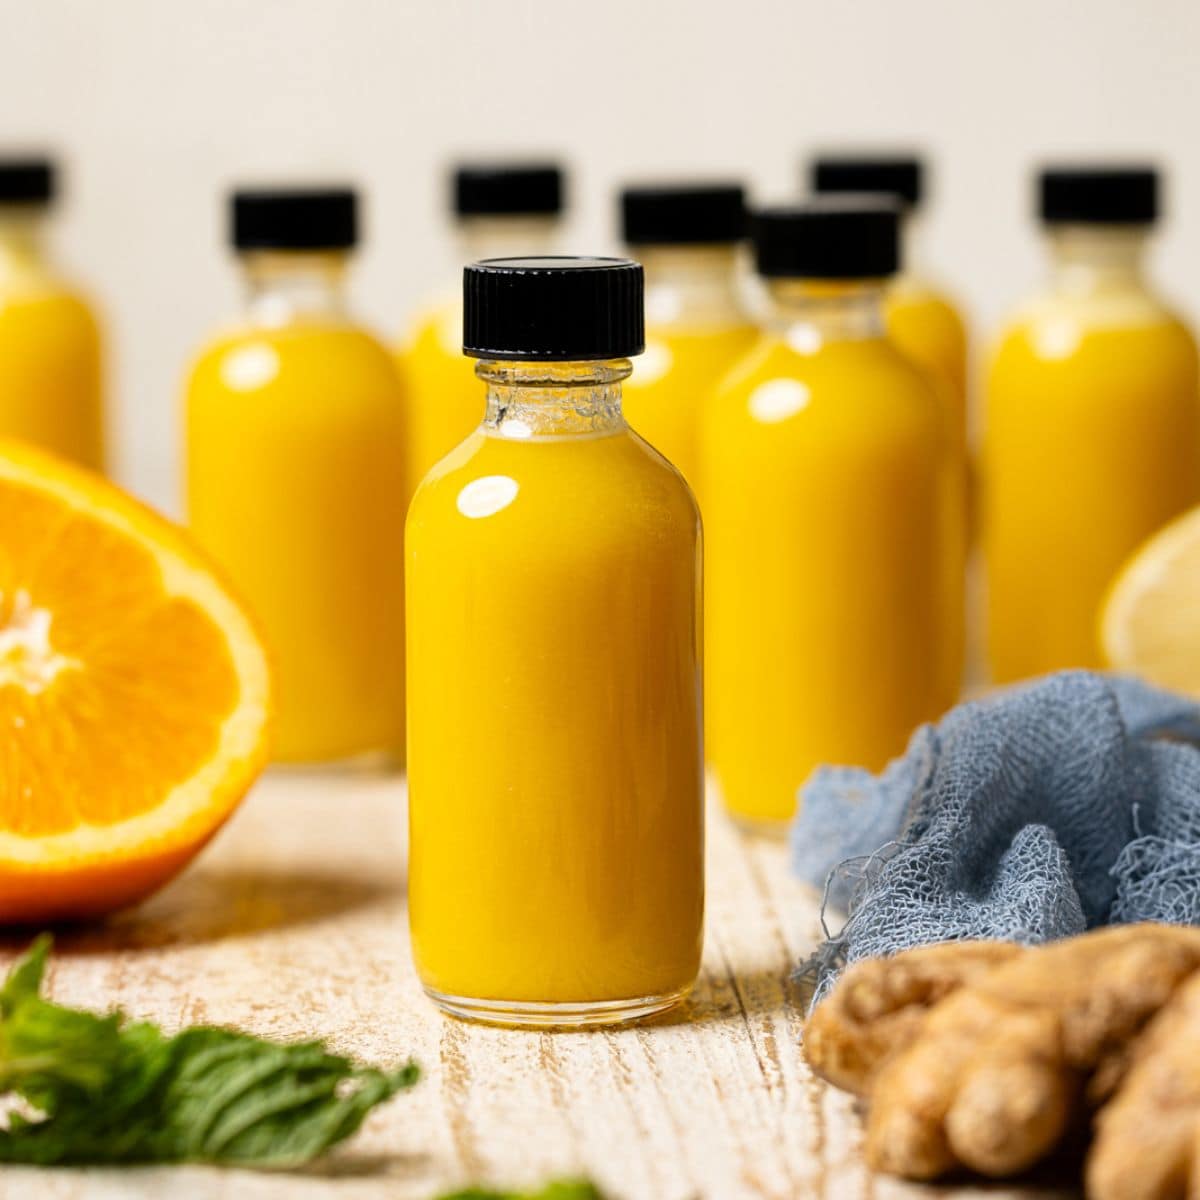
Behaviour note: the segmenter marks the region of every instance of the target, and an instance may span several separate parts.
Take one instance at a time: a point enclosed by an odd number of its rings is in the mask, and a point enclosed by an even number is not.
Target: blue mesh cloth
[[[825,888],[824,921],[830,908],[846,911],[847,920],[800,969],[816,983],[815,1004],[845,964],[936,940],[994,937],[1036,943],[1077,933],[1099,924],[1148,920],[1200,924],[1200,747],[1200,705],[1129,679],[1075,671],[1051,675],[1022,688],[956,707],[938,723],[917,730],[905,754],[877,776],[858,768],[820,767],[800,791],[801,806],[791,834],[794,869],[801,878]]]

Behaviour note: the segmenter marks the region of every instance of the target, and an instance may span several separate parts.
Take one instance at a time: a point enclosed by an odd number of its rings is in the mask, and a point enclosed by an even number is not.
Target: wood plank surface
[[[803,1009],[788,976],[819,935],[817,896],[788,876],[784,844],[743,837],[715,810],[709,819],[709,899],[704,973],[684,1011],[646,1026],[609,1032],[525,1033],[466,1025],[440,1016],[424,998],[409,961],[405,907],[404,794],[396,777],[277,774],[263,781],[227,829],[187,873],[148,903],[97,928],[59,932],[51,991],[62,1002],[130,1012],[174,1028],[190,1022],[217,1022],[288,1037],[327,1036],[338,1050],[390,1065],[414,1056],[425,1070],[421,1084],[372,1116],[357,1139],[321,1165],[303,1172],[274,1174],[194,1168],[49,1171],[14,1167],[0,1171],[0,1200],[176,1198],[426,1200],[444,1188],[473,1182],[516,1186],[563,1174],[589,1174],[617,1200],[903,1200],[908,1197],[1053,1197],[1070,1194],[1048,1184],[1021,1189],[915,1188],[870,1176],[860,1163],[860,1122],[849,1099],[813,1080],[798,1050]],[[7,960],[22,944],[12,939],[2,945]]]

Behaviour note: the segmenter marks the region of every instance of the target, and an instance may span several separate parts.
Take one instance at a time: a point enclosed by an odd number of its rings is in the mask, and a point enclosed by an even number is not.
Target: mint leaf
[[[39,994],[50,942],[42,936],[12,970],[0,991],[0,1094],[18,1097],[37,1112],[32,1118],[17,1112],[0,1131],[0,1161],[42,1164],[199,1162],[287,1168],[311,1160],[354,1133],[371,1109],[416,1082],[419,1072],[413,1062],[391,1072],[362,1066],[327,1051],[322,1042],[279,1043],[229,1029],[196,1026],[169,1037],[150,1022],[129,1022],[120,1012],[104,1016],[55,1004]]]
[[[179,1033],[170,1046],[173,1058],[163,1099],[170,1118],[172,1140],[188,1160],[282,1166],[304,1162],[355,1133],[370,1110],[418,1080],[418,1070],[412,1062],[394,1072],[356,1067],[344,1057],[329,1054],[322,1043],[279,1044],[232,1031],[199,1027]]]
[[[0,1013],[7,1015],[15,1004],[26,998],[39,995],[52,940],[50,935],[44,933],[37,938],[23,957],[14,965],[0,990]]]
[[[442,1195],[437,1200],[604,1200],[602,1194],[594,1184],[586,1180],[557,1180],[549,1183],[537,1190],[517,1192],[471,1188]]]

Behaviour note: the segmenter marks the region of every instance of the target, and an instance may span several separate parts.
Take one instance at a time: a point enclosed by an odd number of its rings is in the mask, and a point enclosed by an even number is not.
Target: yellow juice
[[[1002,682],[1061,668],[1102,666],[1096,624],[1103,595],[1123,561],[1150,533],[1200,500],[1200,406],[1195,345],[1186,327],[1146,290],[1128,266],[1093,269],[1082,264],[1017,315],[1000,342],[989,371],[984,452],[984,530],[989,600],[988,642],[992,676]]]
[[[462,308],[460,299],[448,298],[434,305],[417,321],[410,339],[398,356],[397,361],[409,403],[410,424],[406,474],[413,489],[430,469],[482,422],[483,415],[483,392],[474,374],[474,362],[463,356],[461,348]]]
[[[409,908],[415,961],[426,988],[453,1013],[524,1023],[618,1019],[668,1006],[689,989],[699,967],[703,902],[703,839],[698,512],[681,475],[623,423],[618,402],[627,360],[602,363],[482,363],[491,383],[487,422],[432,470],[414,496],[407,522],[410,831]]]
[[[199,356],[188,382],[186,408],[188,522],[199,540],[227,570],[260,619],[275,659],[278,700],[275,752],[282,762],[338,760],[373,750],[402,754],[404,722],[404,603],[402,535],[405,507],[405,414],[392,356],[374,338],[334,312],[300,310],[274,325],[269,297],[264,320],[254,319],[220,337]]]
[[[968,442],[967,373],[967,339],[965,325],[954,304],[935,288],[916,278],[901,275],[888,289],[885,302],[885,315],[889,336],[906,355],[939,381],[941,395],[946,408],[947,425],[960,452],[965,456]]]
[[[632,427],[682,472],[698,497],[702,491],[698,473],[698,413],[703,398],[756,339],[757,332],[743,308],[739,287],[738,249],[746,235],[746,199],[740,183],[677,183],[628,186],[620,193],[621,231],[632,256],[643,264],[646,280],[645,306],[646,346],[625,389],[624,412]]]
[[[632,427],[681,471],[698,495],[701,491],[698,475],[698,438],[699,410],[704,396],[755,341],[758,333],[749,323],[725,328],[707,329],[653,328],[648,331],[645,355],[638,362],[626,390],[625,412]]]
[[[25,439],[96,470],[104,468],[101,342],[97,322],[86,300],[60,277],[40,251],[37,220],[32,215],[8,216],[0,205],[0,434]]]
[[[977,492],[970,446],[970,416],[967,389],[967,338],[965,326],[953,303],[929,284],[905,274],[892,281],[885,293],[884,314],[889,339],[933,382],[941,406],[953,460],[948,485],[957,489],[962,499],[947,506],[948,538],[958,538],[957,546],[952,540],[946,551],[946,615],[940,642],[948,695],[957,696],[963,677],[967,641],[966,556],[976,532]]]
[[[920,156],[898,152],[870,153],[843,151],[818,155],[809,163],[809,183],[817,193],[886,196],[903,206],[906,270],[888,282],[885,311],[888,333],[904,353],[936,379],[954,443],[965,455],[968,443],[967,372],[967,338],[964,322],[954,302],[938,287],[911,268],[920,231],[919,224],[925,204],[927,165]]]
[[[917,724],[939,715],[955,699],[957,650],[944,640],[960,628],[961,492],[940,402],[926,377],[883,336],[877,287],[789,284],[774,286],[787,307],[797,305],[795,319],[784,331],[768,332],[706,404],[702,426],[701,474],[705,482],[706,578],[706,671],[708,762],[730,811],[752,822],[778,822],[793,815],[798,789],[814,767],[825,763],[879,768],[902,750]]]

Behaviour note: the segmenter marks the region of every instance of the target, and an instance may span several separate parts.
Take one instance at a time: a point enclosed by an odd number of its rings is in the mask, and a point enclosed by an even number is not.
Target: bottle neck
[[[883,293],[884,280],[844,280],[769,279],[767,283],[768,309],[765,322],[768,328],[785,338],[790,346],[799,353],[812,353],[831,343],[881,338],[884,334]]]
[[[631,248],[631,253],[642,263],[645,275],[645,306],[647,323],[652,326],[669,326],[681,324],[736,324],[745,321],[738,290],[738,247],[733,244],[705,245],[639,245]]]
[[[256,251],[242,255],[241,262],[245,287],[245,313],[252,323],[275,327],[306,319],[343,319],[346,313],[344,287],[348,255],[343,252],[319,251]]]
[[[456,225],[459,256],[463,262],[471,262],[492,258],[520,256],[540,256],[553,252],[560,222],[556,216],[531,216],[525,215],[503,216],[488,215],[460,218]]]
[[[476,375],[487,384],[487,403],[484,427],[488,434],[508,439],[525,441],[536,438],[562,438],[611,433],[625,428],[621,407],[622,381],[630,375],[633,364],[626,358],[592,362],[519,362],[485,359],[476,362]]]
[[[48,261],[48,252],[46,232],[47,224],[45,209],[40,206],[0,206],[0,280],[44,272]]]
[[[1052,226],[1048,236],[1051,266],[1051,284],[1056,291],[1084,294],[1113,289],[1143,288],[1143,269],[1148,231],[1142,227],[1079,225]]]

